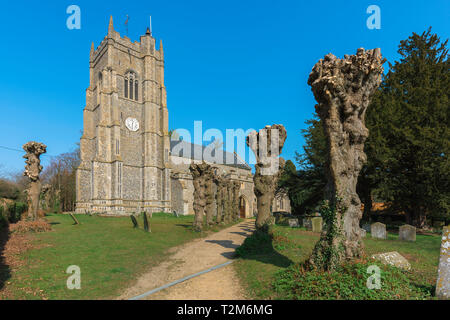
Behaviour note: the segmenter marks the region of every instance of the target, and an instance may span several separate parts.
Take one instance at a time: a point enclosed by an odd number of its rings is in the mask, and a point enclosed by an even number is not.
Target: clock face
[[[127,118],[125,122],[126,127],[130,130],[130,131],[135,132],[139,130],[139,123],[137,119],[133,118]]]

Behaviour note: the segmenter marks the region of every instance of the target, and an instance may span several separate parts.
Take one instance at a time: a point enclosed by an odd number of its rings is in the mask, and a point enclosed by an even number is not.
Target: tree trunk
[[[274,220],[271,211],[271,207],[278,184],[282,169],[285,163],[283,158],[279,157],[287,137],[286,131],[283,125],[274,124],[266,127],[258,132],[254,131],[247,138],[247,145],[251,148],[255,155],[256,161],[254,178],[254,190],[257,201],[257,211],[256,227],[258,231],[268,232],[270,226],[274,224]]]
[[[318,103],[316,110],[323,123],[328,145],[328,167],[326,171],[328,181],[324,196],[328,201],[323,207],[321,212],[325,222],[325,227],[318,242],[315,247],[309,261],[311,268],[326,270],[333,270],[344,262],[362,256],[363,252],[363,245],[359,223],[362,216],[360,200],[356,191],[356,187],[359,173],[366,160],[364,152],[364,143],[368,136],[368,130],[364,124],[366,110],[369,104],[370,97],[381,83],[381,76],[383,71],[381,55],[378,49],[370,50],[358,49],[357,54],[340,59],[331,54],[320,60],[314,67],[310,75],[308,82]]]
[[[205,209],[206,215],[206,223],[208,227],[213,225],[214,207],[214,201],[215,195],[213,185],[213,177],[209,175],[213,174],[212,173],[212,169],[208,171],[208,176],[205,177],[206,181],[205,180],[206,188],[205,193],[206,201],[206,205]]]
[[[213,209],[211,208],[211,204],[210,199],[214,197],[214,195],[211,196],[210,190],[213,177],[213,171],[211,166],[203,162],[200,164],[196,164],[192,163],[189,168],[193,178],[194,192],[194,207],[195,215],[193,225],[194,231],[201,231],[203,228],[203,217],[205,213],[205,209],[207,209],[207,219],[209,218],[211,220]]]
[[[28,219],[35,221],[38,217],[39,204],[40,200],[41,185],[40,178],[40,172],[42,171],[42,167],[40,164],[40,155],[46,152],[46,145],[32,141],[23,145],[23,149],[25,150],[26,154],[23,156],[26,160],[26,164],[24,174],[26,176],[30,179],[30,183],[28,191]]]
[[[216,202],[217,208],[216,219],[216,223],[219,224],[223,222],[223,196],[223,185],[222,178],[216,177],[215,181],[216,183],[217,188],[216,195]]]

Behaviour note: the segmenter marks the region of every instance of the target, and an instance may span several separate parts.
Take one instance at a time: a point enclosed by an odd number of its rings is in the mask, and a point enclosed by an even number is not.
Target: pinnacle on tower
[[[92,56],[95,50],[94,42],[92,42],[90,51],[90,55]]]
[[[151,35],[151,33],[149,27],[147,27],[146,34],[147,35]]]
[[[110,18],[108,30],[108,33],[111,34],[114,30],[113,22],[113,18],[111,14]]]
[[[163,43],[161,38],[160,43],[159,50],[161,54],[162,57],[164,54],[163,47]]]

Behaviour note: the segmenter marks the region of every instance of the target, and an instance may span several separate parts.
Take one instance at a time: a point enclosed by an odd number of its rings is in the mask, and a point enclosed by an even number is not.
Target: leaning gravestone
[[[312,229],[312,224],[311,217],[307,217],[303,219],[303,225],[307,230],[311,231]]]
[[[406,241],[410,241],[415,242],[416,240],[416,229],[414,226],[408,225],[404,225],[399,228],[399,240]]]
[[[440,259],[438,271],[438,276],[436,286],[436,297],[439,299],[450,299],[450,227],[448,226],[443,228],[442,242],[441,243]]]
[[[390,265],[406,270],[411,270],[411,266],[409,262],[402,256],[397,252],[395,250],[394,252],[390,252],[386,253],[376,254],[372,256],[372,259],[378,260],[382,262],[383,264]]]
[[[312,229],[313,232],[317,232],[318,233],[322,232],[323,221],[322,217],[316,217],[311,219]]]
[[[75,225],[79,225],[80,224],[78,220],[76,218],[72,213],[69,213],[69,214],[73,220]]]
[[[299,227],[299,223],[298,219],[289,219],[288,222],[289,222],[289,226],[292,228],[296,228]]]
[[[130,217],[133,224],[133,226],[134,228],[138,228],[138,223],[134,215],[131,215]]]
[[[148,220],[148,217],[146,212],[143,212],[144,229],[145,231],[150,233],[151,232]]]
[[[386,225],[382,223],[378,222],[371,225],[371,234],[372,238],[381,239],[385,239],[387,238],[386,229]]]

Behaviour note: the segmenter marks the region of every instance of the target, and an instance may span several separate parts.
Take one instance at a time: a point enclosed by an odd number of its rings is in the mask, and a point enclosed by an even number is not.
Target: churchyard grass
[[[156,213],[149,221],[151,229],[151,233],[144,232],[142,216],[138,218],[140,229],[134,229],[130,217],[108,217],[77,215],[80,225],[73,225],[73,220],[69,215],[53,214],[46,217],[51,224],[53,231],[44,233],[31,235],[34,248],[21,254],[18,258],[25,263],[12,273],[7,285],[8,299],[108,299],[117,297],[142,273],[150,267],[159,263],[168,256],[168,249],[206,235],[209,231],[198,233],[192,231],[193,216],[181,216],[177,218],[170,214]],[[69,290],[66,285],[67,280],[71,275],[66,273],[67,268],[73,265],[79,266],[81,270],[81,290]],[[227,226],[216,226],[210,231],[217,231]]]
[[[253,249],[243,253],[239,260],[233,265],[246,291],[248,299],[286,299],[286,292],[277,292],[274,287],[274,283],[279,279],[280,272],[295,264],[305,261],[312,251],[319,234],[310,232],[303,228],[292,228],[282,225],[275,225],[274,230],[275,237],[270,245],[262,241],[258,244],[252,244]],[[417,235],[416,242],[398,241],[398,234],[388,233],[387,240],[371,239],[368,232],[368,237],[364,239],[365,249],[367,256],[377,253],[396,251],[402,255],[411,263],[412,271],[406,274],[415,287],[427,292],[434,292],[434,286],[436,282],[441,238],[440,235]],[[352,298],[358,299],[358,295]]]

